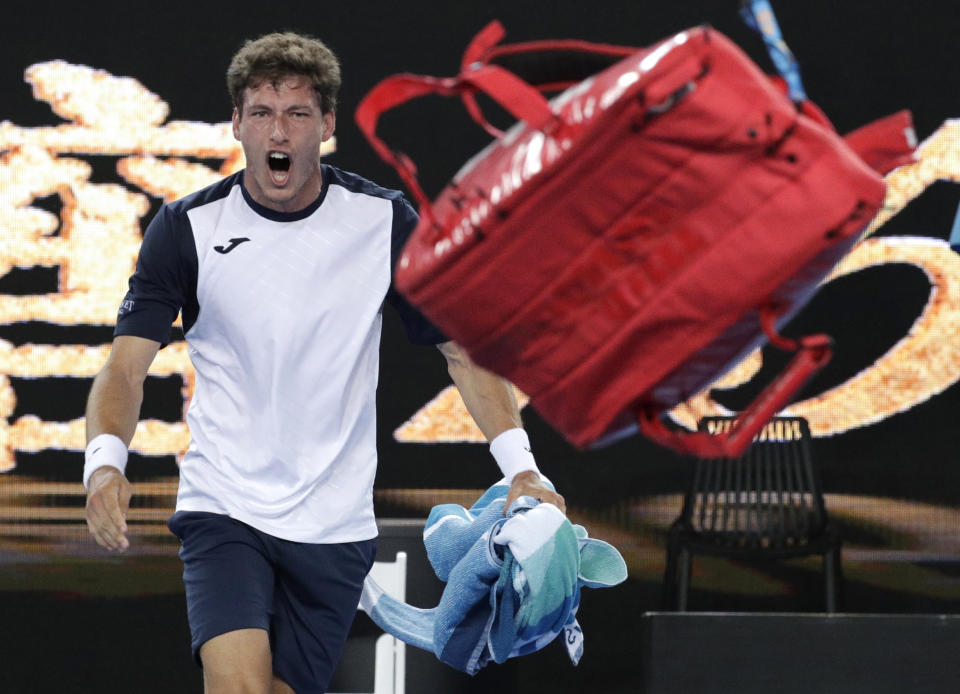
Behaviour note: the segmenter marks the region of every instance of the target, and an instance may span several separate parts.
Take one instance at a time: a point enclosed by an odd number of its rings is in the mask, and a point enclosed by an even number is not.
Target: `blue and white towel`
[[[502,479],[482,495],[469,510],[453,503],[433,507],[423,533],[428,558],[438,577],[447,583],[438,606],[430,609],[417,608],[388,596],[368,577],[361,601],[362,607],[382,629],[409,644],[435,653],[442,662],[473,675],[492,659],[499,664],[512,657],[539,650],[562,632],[572,663],[578,663],[583,650],[583,636],[575,616],[580,600],[580,587],[608,587],[626,580],[627,570],[621,554],[608,543],[588,537],[584,527],[572,524],[558,508],[525,496],[516,500],[505,517],[502,510],[509,488]]]

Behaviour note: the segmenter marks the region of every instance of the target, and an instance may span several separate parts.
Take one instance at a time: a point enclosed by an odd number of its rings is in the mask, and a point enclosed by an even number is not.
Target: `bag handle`
[[[431,94],[451,95],[456,93],[456,81],[452,79],[445,79],[409,74],[398,74],[381,81],[360,101],[355,113],[355,122],[370,144],[380,157],[394,168],[413,195],[421,212],[427,214],[434,224],[430,211],[430,201],[418,183],[416,165],[405,153],[393,150],[376,135],[377,122],[382,114],[412,99]]]
[[[382,114],[410,100],[427,95],[460,96],[471,118],[493,136],[499,139],[504,133],[486,121],[474,97],[477,91],[485,93],[503,108],[532,128],[550,134],[563,124],[541,92],[561,88],[573,83],[552,83],[548,85],[533,86],[506,69],[489,63],[491,59],[501,55],[566,50],[616,56],[629,56],[639,49],[577,40],[532,41],[504,46],[497,45],[506,33],[501,23],[495,20],[482,29],[471,41],[463,55],[460,75],[450,78],[439,78],[405,73],[386,78],[376,85],[360,102],[354,115],[359,128],[379,156],[396,170],[414,197],[422,214],[435,226],[430,201],[419,184],[415,163],[405,154],[391,149],[376,134],[377,123]]]
[[[637,48],[575,40],[542,40],[516,43],[507,45],[498,45],[507,33],[500,21],[494,20],[482,29],[471,41],[465,50],[461,63],[461,73],[465,74],[473,70],[490,65],[491,61],[501,56],[560,51],[580,52],[618,57],[626,57],[638,52]],[[477,102],[473,92],[463,92],[460,97],[470,117],[494,138],[502,137],[504,132],[491,124],[484,116]],[[578,83],[578,81],[559,81],[533,86],[539,91],[558,91]]]
[[[506,35],[505,27],[495,19],[482,29],[471,41],[465,50],[461,66],[464,71],[474,63],[489,64],[492,59],[505,55],[555,51],[576,51],[618,57],[627,57],[637,52],[639,48],[610,44],[598,43],[575,39],[561,39],[539,40],[502,45],[497,45]]]
[[[378,83],[359,103],[355,115],[357,125],[379,156],[396,170],[415,198],[421,212],[435,225],[430,202],[419,183],[415,164],[406,154],[393,150],[376,135],[376,127],[382,114],[412,99],[431,94],[447,96],[463,95],[482,91],[513,115],[535,130],[552,133],[563,123],[540,92],[512,73],[496,65],[483,65],[452,78],[439,78],[409,74],[394,75]]]
[[[829,362],[832,356],[832,341],[829,336],[820,334],[807,336],[794,341],[780,336],[773,325],[776,315],[771,307],[761,310],[761,323],[773,346],[797,352],[785,368],[754,400],[738,417],[729,431],[714,435],[705,433],[670,430],[656,411],[647,410],[639,412],[638,421],[642,433],[653,441],[681,452],[703,458],[738,457],[745,451],[766,423],[783,408],[813,375]]]

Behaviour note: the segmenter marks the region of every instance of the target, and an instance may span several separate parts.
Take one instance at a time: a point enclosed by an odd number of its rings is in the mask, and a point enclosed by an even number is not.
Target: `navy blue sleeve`
[[[185,215],[174,212],[165,204],[150,223],[144,235],[134,273],[129,280],[129,288],[119,308],[114,336],[129,335],[154,340],[165,346],[171,339],[171,327],[179,312],[183,310],[183,328],[185,333],[191,327],[199,312],[196,295],[198,261],[191,228]]]
[[[431,345],[447,342],[448,338],[435,326],[431,323],[395,289],[392,280],[386,299],[392,304],[399,314],[404,324],[410,341],[416,344]],[[392,200],[393,206],[393,220],[391,254],[391,277],[392,277],[404,245],[417,226],[418,216],[410,204],[402,196]]]

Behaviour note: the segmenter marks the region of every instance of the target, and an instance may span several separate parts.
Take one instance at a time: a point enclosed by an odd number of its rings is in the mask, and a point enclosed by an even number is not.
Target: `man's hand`
[[[133,487],[119,470],[110,466],[105,466],[96,470],[90,478],[86,506],[86,519],[89,530],[98,544],[109,550],[122,552],[129,548],[129,541],[126,536],[127,528],[126,519]]]
[[[564,497],[550,489],[541,481],[538,473],[528,470],[515,475],[511,484],[504,506],[504,513],[519,496],[529,496],[537,499],[542,502],[552,504],[559,508],[562,512],[566,512]]]

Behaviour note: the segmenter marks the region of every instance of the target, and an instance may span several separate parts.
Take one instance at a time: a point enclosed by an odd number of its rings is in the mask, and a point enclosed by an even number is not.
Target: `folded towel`
[[[624,581],[628,572],[620,552],[607,543],[589,537],[583,526],[573,525],[557,507],[524,496],[514,502],[504,516],[503,509],[509,486],[502,480],[486,491],[469,510],[455,504],[437,505],[431,510],[423,533],[428,558],[438,577],[447,583],[438,606],[428,609],[413,607],[388,596],[369,576],[366,580],[360,605],[382,629],[409,644],[435,653],[441,661],[472,675],[492,660],[501,663],[512,657],[539,650],[562,632],[572,663],[578,663],[583,650],[583,635],[575,616],[580,600],[580,587],[608,587]]]

